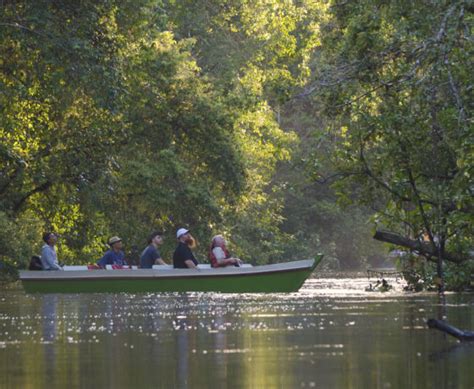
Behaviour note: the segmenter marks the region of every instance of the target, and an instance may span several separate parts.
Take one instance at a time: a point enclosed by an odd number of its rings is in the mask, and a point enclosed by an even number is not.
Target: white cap
[[[179,228],[177,231],[176,236],[178,240],[182,235],[183,235],[189,232],[190,231],[184,228]]]

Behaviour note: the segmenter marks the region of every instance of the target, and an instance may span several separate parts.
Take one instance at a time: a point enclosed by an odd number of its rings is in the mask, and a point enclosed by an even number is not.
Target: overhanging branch
[[[438,250],[437,247],[430,243],[420,242],[422,241],[410,239],[400,235],[390,232],[377,230],[374,236],[374,239],[384,242],[393,244],[404,247],[417,252],[421,254],[430,258],[437,258],[438,254]],[[474,259],[472,256],[462,256],[458,253],[444,252],[444,256],[443,259],[458,264],[463,262],[469,259]]]

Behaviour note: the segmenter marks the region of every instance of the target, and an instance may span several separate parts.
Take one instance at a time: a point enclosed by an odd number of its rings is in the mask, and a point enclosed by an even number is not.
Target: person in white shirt
[[[42,248],[41,253],[41,261],[43,270],[63,270],[59,264],[57,259],[57,255],[55,247],[57,241],[57,237],[54,233],[48,232],[43,235],[43,240],[45,243]]]
[[[226,247],[226,242],[225,238],[221,235],[217,235],[212,238],[209,254],[209,258],[212,267],[240,266],[241,262],[240,258],[233,257],[229,252]]]

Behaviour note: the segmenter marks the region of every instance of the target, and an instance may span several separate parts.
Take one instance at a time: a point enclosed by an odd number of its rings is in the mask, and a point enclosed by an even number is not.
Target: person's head
[[[217,247],[222,247],[226,246],[226,242],[225,238],[221,235],[215,235],[212,239],[211,243],[212,247],[212,248]]]
[[[54,233],[50,232],[47,232],[43,234],[43,240],[46,244],[50,245],[54,245],[57,241],[57,237]]]
[[[108,243],[112,250],[117,251],[123,248],[121,237],[120,239],[118,236],[114,236],[109,239]]]
[[[184,228],[179,228],[176,235],[178,240],[183,243],[187,244],[188,246],[192,248],[195,247],[195,241],[191,234],[189,230]]]
[[[158,231],[156,231],[149,235],[148,242],[148,244],[153,244],[157,246],[161,245],[163,242],[162,233]]]

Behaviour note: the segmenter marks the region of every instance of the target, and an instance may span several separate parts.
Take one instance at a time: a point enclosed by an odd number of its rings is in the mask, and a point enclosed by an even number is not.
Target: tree
[[[472,189],[473,135],[470,111],[472,104],[472,73],[469,69],[473,52],[472,39],[469,27],[473,20],[472,9],[468,2],[426,4],[422,3],[401,4],[366,1],[354,3],[336,2],[332,3],[330,20],[323,28],[323,47],[316,63],[315,80],[301,95],[315,95],[323,101],[326,114],[334,120],[332,128],[338,143],[334,160],[341,178],[335,186],[341,196],[347,199],[354,188],[358,191],[359,201],[372,207],[377,211],[374,219],[378,225],[409,238],[426,237],[430,250],[422,253],[431,258],[447,259],[446,250],[455,252],[468,259],[467,250],[472,247],[473,197]]]
[[[0,152],[0,210],[9,223],[40,221],[37,225],[62,233],[62,257],[91,259],[103,250],[103,243],[111,233],[130,233],[130,244],[141,245],[149,229],[205,219],[215,212],[215,196],[231,196],[240,191],[244,180],[238,148],[232,142],[232,121],[228,120],[220,97],[201,76],[189,52],[191,41],[174,41],[172,33],[164,32],[157,0],[136,2],[83,2],[77,5],[65,1],[5,4],[0,22],[1,45],[0,81],[1,85]],[[181,202],[194,205],[186,211]]]

